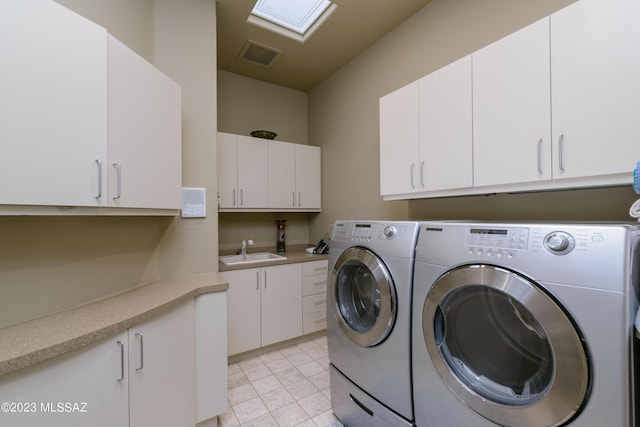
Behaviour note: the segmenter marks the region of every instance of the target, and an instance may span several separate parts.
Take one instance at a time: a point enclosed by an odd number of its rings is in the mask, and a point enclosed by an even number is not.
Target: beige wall
[[[251,131],[261,129],[277,132],[277,140],[307,145],[307,93],[242,76],[234,73],[218,70],[218,131],[242,135],[249,135]],[[249,236],[253,239],[255,247],[268,247],[276,245],[276,219],[286,219],[286,245],[297,245],[309,243],[309,221],[317,214],[295,213],[219,213],[219,247],[221,251],[238,249],[243,239]]]
[[[628,207],[634,199],[633,189],[629,188],[552,192],[547,193],[430,199],[407,202],[384,202],[379,194],[379,129],[378,102],[380,97],[549,14],[573,2],[569,0],[434,0],[309,93],[309,144],[322,146],[323,182],[323,212],[311,221],[310,238],[319,238],[336,219],[425,219],[430,218],[527,219],[591,219],[628,220]]]
[[[183,86],[183,182],[185,186],[206,187],[208,191],[208,218],[186,220],[170,217],[0,217],[0,326],[40,316],[100,298],[157,278],[217,271],[217,228],[216,183],[215,163],[216,101],[216,25],[214,0],[189,0],[178,2],[171,0],[59,0],[63,4],[103,26]]]

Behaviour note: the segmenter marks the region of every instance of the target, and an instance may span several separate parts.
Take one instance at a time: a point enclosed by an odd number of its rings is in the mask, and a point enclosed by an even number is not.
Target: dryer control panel
[[[528,245],[529,228],[498,228],[476,227],[470,227],[467,232],[466,242],[467,246],[474,247],[502,249],[526,249]]]

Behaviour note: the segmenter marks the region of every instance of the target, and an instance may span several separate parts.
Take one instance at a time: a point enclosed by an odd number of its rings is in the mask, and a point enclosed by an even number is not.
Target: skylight
[[[251,23],[262,27],[266,29],[291,38],[298,41],[303,42],[315,31],[334,10],[337,6],[328,0],[258,0],[255,5],[247,21]]]

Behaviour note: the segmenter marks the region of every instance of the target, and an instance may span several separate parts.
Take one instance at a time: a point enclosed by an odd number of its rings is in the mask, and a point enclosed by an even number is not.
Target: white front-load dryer
[[[334,226],[330,243],[327,329],[332,409],[338,418],[348,427],[367,426],[413,426],[413,407],[412,403],[410,349],[411,298],[414,256],[419,223],[384,221],[337,221]]]
[[[460,222],[430,222],[422,224],[416,253],[412,323],[413,384],[416,425],[420,427],[470,427],[489,426],[538,427],[569,425],[578,427],[633,427],[633,348],[631,344],[634,317],[637,307],[639,227],[617,224],[551,224]]]

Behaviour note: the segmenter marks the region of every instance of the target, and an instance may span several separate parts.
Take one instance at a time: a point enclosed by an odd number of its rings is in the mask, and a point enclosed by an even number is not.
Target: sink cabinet
[[[24,369],[0,377],[0,402],[16,402],[16,412],[1,414],[3,425],[18,425],[22,427],[39,427],[44,425],[56,427],[79,427],[92,426],[101,427],[124,426],[138,427],[155,426],[195,426],[195,361],[194,302],[190,300],[164,314],[139,324],[115,336]],[[24,408],[32,411],[27,413]]]
[[[228,294],[228,354],[233,355],[297,337],[302,335],[302,268],[300,263],[296,263],[258,268],[252,268],[222,272],[219,274],[229,282]]]

